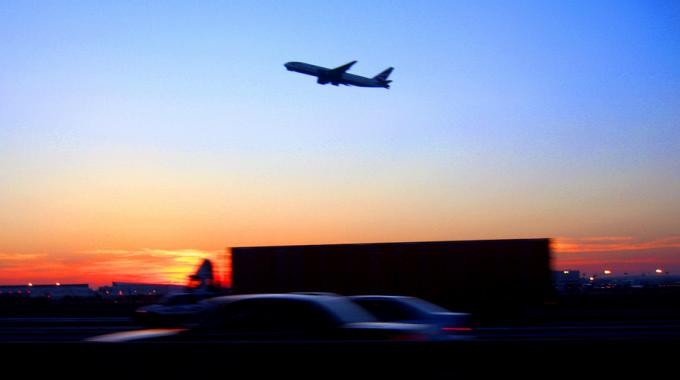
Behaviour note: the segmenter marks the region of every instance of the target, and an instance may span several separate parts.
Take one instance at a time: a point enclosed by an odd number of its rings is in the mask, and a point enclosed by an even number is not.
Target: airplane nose
[[[284,66],[285,67],[287,68],[285,69],[291,70],[291,62],[287,62],[289,63],[285,63]]]

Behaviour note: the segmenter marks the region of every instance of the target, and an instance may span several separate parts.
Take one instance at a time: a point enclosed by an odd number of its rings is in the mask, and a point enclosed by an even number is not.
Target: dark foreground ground
[[[18,370],[21,377],[35,375],[63,378],[150,378],[246,378],[266,376],[270,378],[324,378],[341,376],[348,379],[431,378],[486,378],[490,375],[525,378],[582,377],[676,377],[680,345],[680,294],[675,291],[669,294],[597,294],[563,297],[539,307],[489,312],[474,321],[474,338],[469,341],[446,342],[334,343],[186,343],[100,344],[81,342],[85,338],[105,333],[142,328],[129,317],[138,304],[99,305],[69,304],[0,304],[0,365],[6,374]]]
[[[619,341],[609,340],[559,341],[495,341],[442,343],[338,344],[142,344],[112,345],[77,343],[26,343],[2,344],[3,368],[17,370],[23,376],[37,374],[69,378],[165,378],[195,378],[199,377],[244,378],[267,376],[278,378],[324,378],[340,376],[359,379],[368,378],[484,378],[492,374],[525,378],[551,378],[556,374],[591,376],[615,376],[645,373],[652,375],[670,374],[676,371],[678,341],[654,340]]]
[[[0,354],[2,366],[6,371],[18,371],[23,376],[39,375],[60,378],[176,378],[233,377],[310,378],[319,379],[342,376],[349,379],[430,378],[488,378],[489,374],[526,378],[551,378],[556,374],[598,376],[630,376],[634,374],[671,374],[675,372],[680,338],[680,323],[673,320],[660,320],[604,322],[600,321],[513,326],[505,325],[477,327],[472,340],[448,342],[328,343],[230,343],[163,343],[103,344],[83,342],[84,338],[99,334],[142,328],[126,317],[47,317],[19,318],[0,318]]]

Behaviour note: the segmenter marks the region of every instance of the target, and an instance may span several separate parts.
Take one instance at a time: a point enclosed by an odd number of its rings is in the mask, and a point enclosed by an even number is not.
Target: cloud
[[[627,236],[574,238],[564,237],[553,239],[553,268],[558,269],[578,269],[590,272],[599,272],[606,268],[620,272],[643,273],[650,273],[659,268],[677,273],[680,269],[680,236],[673,235],[654,239],[645,240]]]
[[[555,238],[553,242],[553,247],[554,251],[559,253],[584,252],[632,251],[676,248],[680,248],[680,236],[670,236],[647,241],[637,240],[632,237],[626,236],[621,237],[596,237],[574,238],[565,237]]]
[[[17,265],[21,265],[21,263],[43,257],[45,256],[45,254],[27,253],[4,253],[0,252],[0,268],[2,268]]]

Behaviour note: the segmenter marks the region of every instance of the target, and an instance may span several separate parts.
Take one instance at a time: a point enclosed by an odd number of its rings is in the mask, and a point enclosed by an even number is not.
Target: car
[[[207,306],[200,301],[219,295],[217,293],[207,292],[183,292],[181,293],[171,293],[162,298],[158,303],[137,308],[133,314],[134,320],[145,326],[154,326],[177,327],[187,326],[196,321],[197,317],[202,313]]]
[[[125,342],[148,341],[193,342],[224,342],[273,341],[296,342],[323,341],[424,341],[430,339],[430,330],[421,325],[402,323],[379,322],[369,313],[345,297],[328,295],[294,294],[251,294],[247,295],[224,296],[213,298],[200,302],[204,308],[201,321],[193,328],[163,329],[149,329],[108,334],[89,338],[89,342]]]
[[[429,326],[429,335],[443,340],[468,339],[472,338],[472,329],[469,324],[471,314],[460,312],[452,312],[440,306],[416,297],[393,295],[355,295],[348,298],[368,311],[381,321],[388,322],[413,323]]]

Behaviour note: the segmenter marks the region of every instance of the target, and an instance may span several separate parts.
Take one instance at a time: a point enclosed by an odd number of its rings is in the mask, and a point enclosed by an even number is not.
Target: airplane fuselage
[[[363,87],[378,87],[389,88],[389,81],[373,78],[369,78],[344,72],[338,72],[335,70],[306,63],[300,62],[289,62],[284,65],[288,70],[317,77],[317,82],[320,84],[327,84],[329,83],[337,86],[339,84]]]

